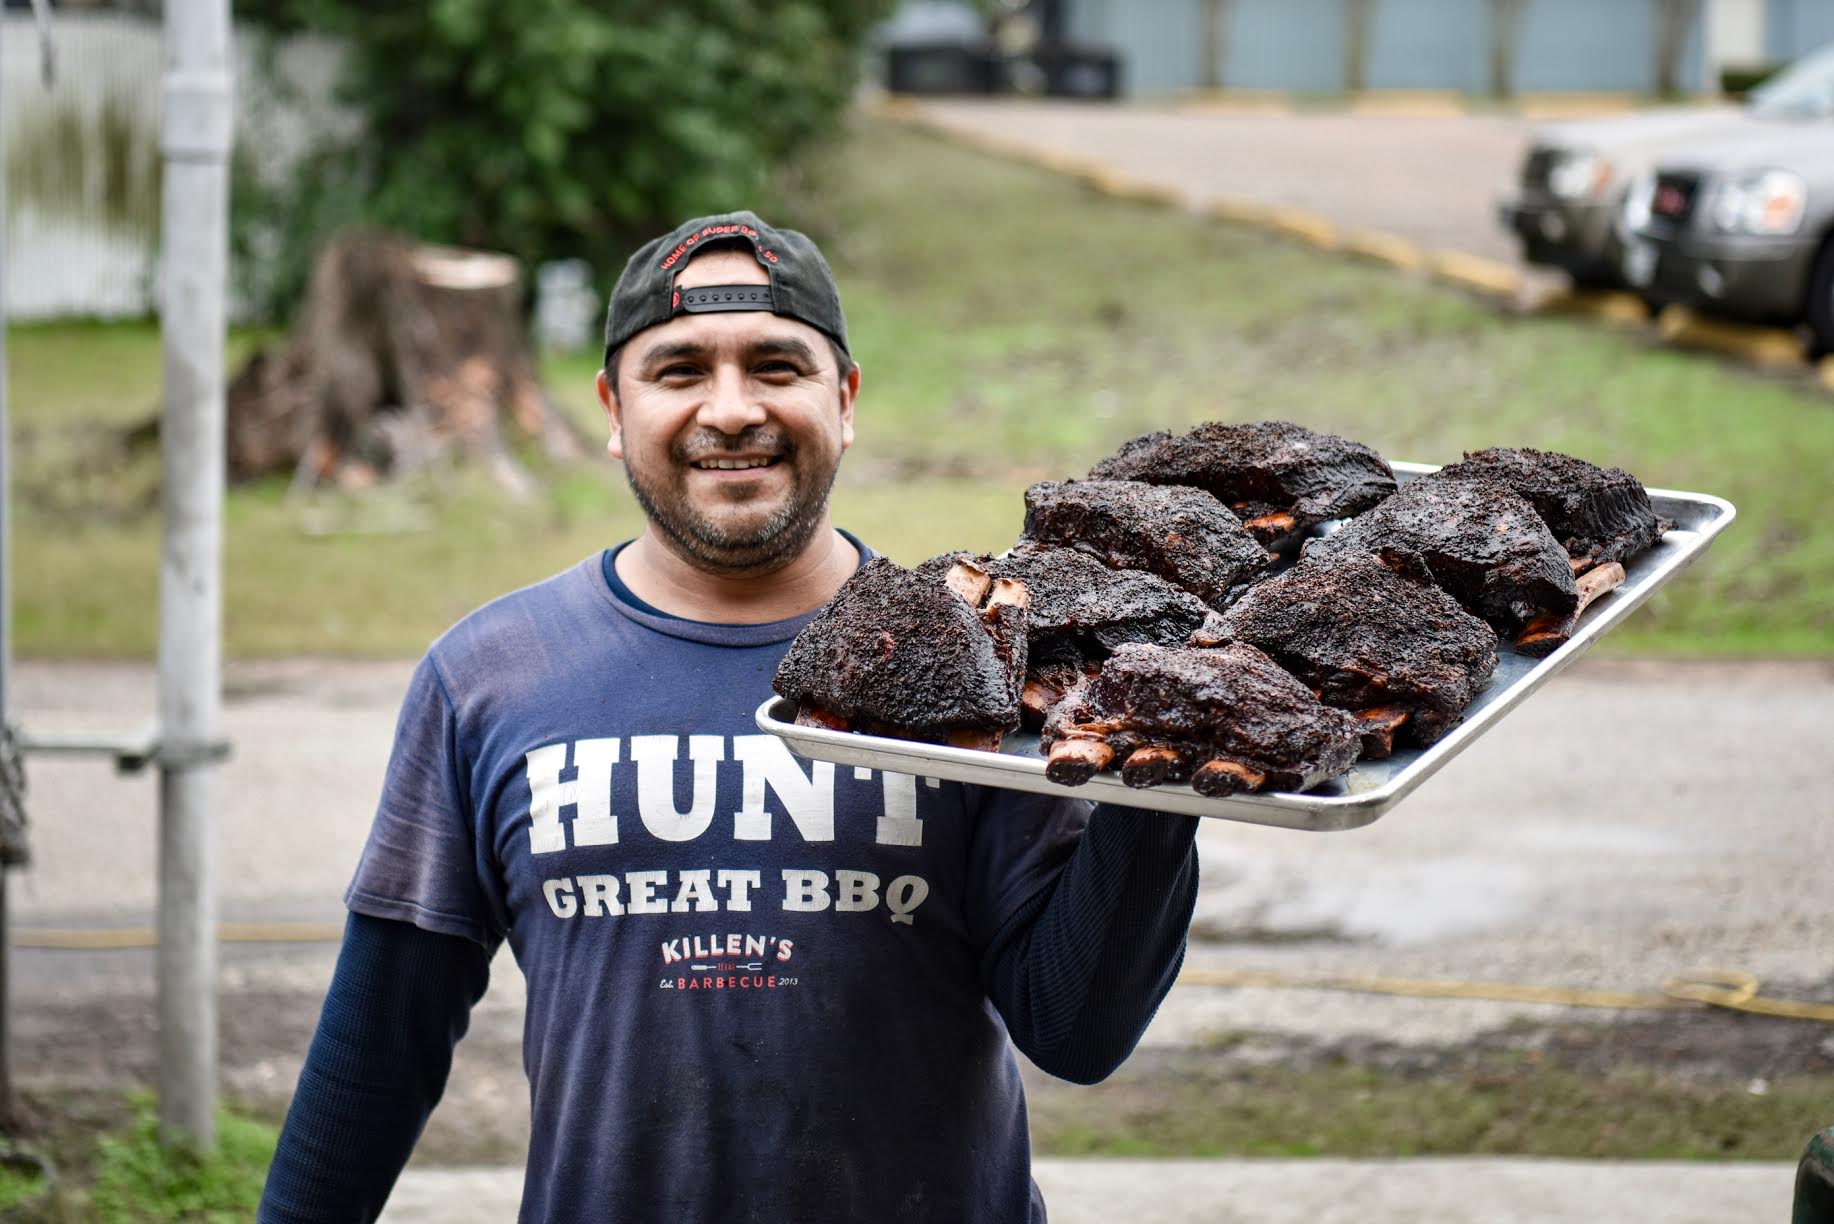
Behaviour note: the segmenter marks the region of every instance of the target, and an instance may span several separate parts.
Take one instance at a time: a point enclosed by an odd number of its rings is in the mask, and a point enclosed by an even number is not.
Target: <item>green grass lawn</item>
[[[1760,1095],[1739,1084],[1700,1082],[1637,1068],[1597,1076],[1538,1065],[1529,1059],[1493,1057],[1466,1067],[1426,1075],[1359,1065],[1245,1068],[1223,1064],[1194,1065],[1181,1082],[1111,1083],[1078,1094],[1047,1087],[1029,1097],[1034,1149],[1058,1156],[1394,1157],[1484,1155],[1590,1159],[1795,1160],[1809,1136],[1825,1124],[1830,1076],[1804,1075],[1768,1083]]]
[[[804,205],[781,220],[815,232],[837,270],[864,379],[857,440],[836,491],[837,520],[906,563],[946,549],[1001,547],[1017,532],[1028,482],[1079,473],[1130,435],[1212,419],[1282,417],[1366,441],[1390,458],[1443,463],[1484,444],[1535,445],[1625,467],[1651,485],[1714,492],[1737,503],[1741,518],[1707,557],[1610,639],[1613,649],[1679,655],[1825,654],[1834,649],[1834,527],[1819,512],[1820,483],[1834,466],[1834,399],[1574,319],[1511,319],[1458,293],[1242,229],[1093,195],[1072,182],[884,123],[863,122],[809,174]],[[615,465],[603,459],[572,470],[544,469],[545,495],[517,504],[472,477],[417,480],[365,496],[286,497],[283,481],[233,490],[228,507],[225,626],[230,654],[414,654],[464,610],[634,533],[640,520]],[[81,472],[83,428],[143,417],[158,399],[158,337],[148,326],[18,326],[9,335],[19,491],[15,506],[17,646],[24,655],[147,655],[155,638],[157,523],[145,510],[156,472]],[[601,427],[591,389],[594,358],[552,359],[545,370],[553,394],[596,436]]]

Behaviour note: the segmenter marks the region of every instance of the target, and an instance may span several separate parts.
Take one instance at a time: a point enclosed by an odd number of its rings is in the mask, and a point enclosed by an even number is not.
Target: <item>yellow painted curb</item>
[[[1102,170],[1098,163],[1086,157],[1049,149],[1032,149],[1025,153],[1026,158],[1040,168],[1069,177],[1086,179]]]
[[[1488,296],[1513,299],[1522,292],[1523,280],[1520,270],[1511,265],[1457,251],[1438,251],[1431,256],[1431,273],[1441,281]]]
[[[1267,224],[1273,210],[1268,206],[1244,197],[1221,197],[1208,203],[1203,211],[1213,219],[1239,224],[1261,226]]]
[[[1447,91],[1380,91],[1360,94],[1351,98],[1346,109],[1350,114],[1416,118],[1464,117],[1470,110],[1468,99],[1463,94]]]
[[[1657,319],[1657,331],[1663,340],[1680,346],[1698,348],[1731,356],[1765,367],[1800,366],[1806,358],[1800,339],[1792,333],[1784,330],[1703,317],[1684,307],[1670,306]]]
[[[1009,159],[1024,159],[1030,156],[1029,147],[996,134],[982,131],[953,129],[941,124],[931,123],[932,129],[940,133],[953,135],[981,151]]]
[[[1631,292],[1600,290],[1569,290],[1556,293],[1536,305],[1536,313],[1584,317],[1615,325],[1641,328],[1650,322],[1649,309],[1641,299]]]
[[[1323,250],[1335,250],[1338,244],[1338,230],[1335,224],[1321,215],[1298,209],[1275,208],[1269,211],[1264,223],[1271,229]]]
[[[1184,197],[1174,189],[1128,176],[1099,165],[1093,165],[1078,176],[1091,188],[1109,197],[1147,204],[1175,208],[1184,208]]]
[[[1373,231],[1354,231],[1343,235],[1339,248],[1345,253],[1383,263],[1404,271],[1419,272],[1426,270],[1428,262],[1425,251],[1416,244],[1397,235]]]

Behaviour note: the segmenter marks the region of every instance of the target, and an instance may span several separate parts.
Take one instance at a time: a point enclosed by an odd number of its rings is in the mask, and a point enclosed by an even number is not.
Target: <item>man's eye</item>
[[[677,364],[665,368],[658,373],[657,378],[665,380],[679,380],[691,378],[698,376],[699,370],[691,365]]]
[[[759,365],[755,371],[761,375],[779,377],[793,377],[800,376],[802,372],[799,367],[787,361],[771,361]]]

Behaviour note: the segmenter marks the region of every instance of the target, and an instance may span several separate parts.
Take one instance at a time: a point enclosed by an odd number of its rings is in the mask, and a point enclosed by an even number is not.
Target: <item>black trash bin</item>
[[[949,41],[893,45],[887,48],[886,88],[893,93],[928,95],[965,94],[992,94],[1001,88],[1003,77],[1001,61],[991,45]]]
[[[1123,83],[1120,56],[1112,49],[1061,43],[1041,47],[1031,56],[1043,73],[1045,93],[1054,97],[1100,99],[1114,99],[1121,95]]]

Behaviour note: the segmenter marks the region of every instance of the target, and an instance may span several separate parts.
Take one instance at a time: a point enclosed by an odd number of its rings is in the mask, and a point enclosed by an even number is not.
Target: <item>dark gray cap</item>
[[[629,259],[613,290],[606,315],[605,342],[607,355],[639,332],[685,313],[742,310],[765,310],[810,324],[850,351],[840,301],[831,270],[815,244],[800,232],[772,227],[748,210],[688,220],[670,233],[646,244]],[[769,285],[708,286],[676,291],[674,275],[703,248],[728,245],[750,250],[769,275]]]

